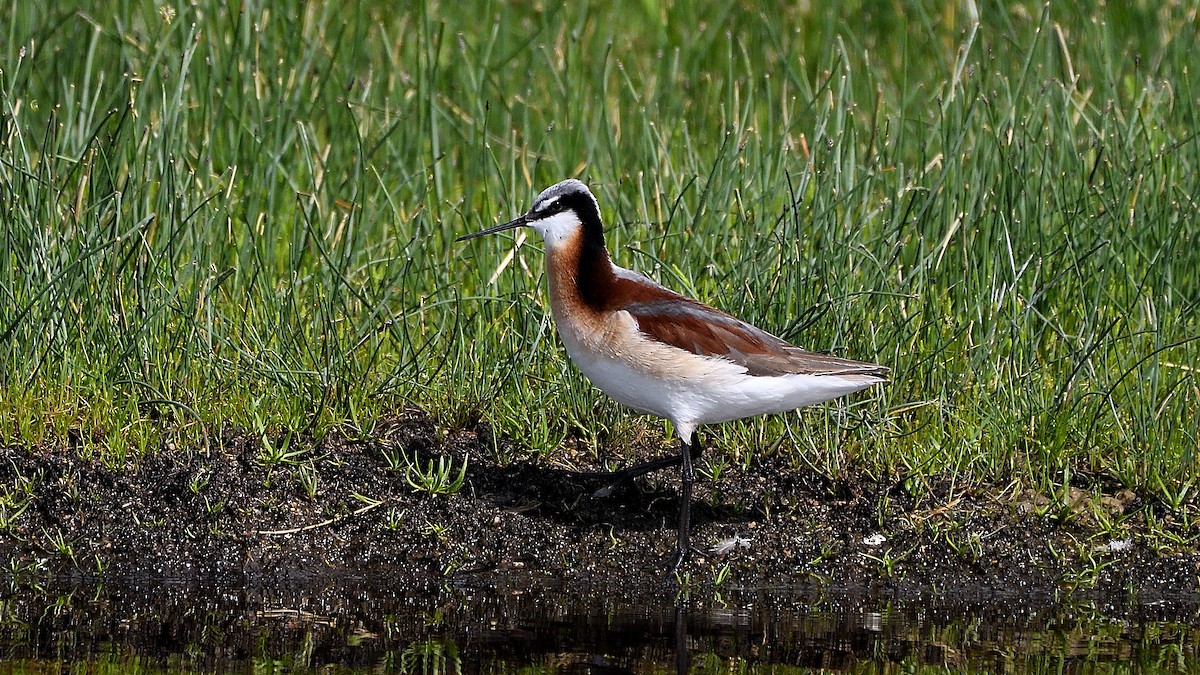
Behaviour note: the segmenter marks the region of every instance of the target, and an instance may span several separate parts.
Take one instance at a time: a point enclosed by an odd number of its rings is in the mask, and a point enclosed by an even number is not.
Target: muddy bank
[[[489,584],[541,579],[625,587],[659,587],[676,582],[665,571],[678,511],[676,469],[649,476],[599,499],[591,494],[605,483],[578,472],[601,469],[589,457],[563,452],[574,471],[546,463],[497,464],[488,427],[441,431],[428,419],[415,414],[381,425],[370,439],[358,440],[332,435],[285,460],[269,461],[258,438],[227,430],[205,450],[150,454],[127,466],[111,467],[81,458],[71,448],[0,449],[0,554],[14,580],[203,580],[249,587],[335,578],[379,579],[391,585],[433,580]],[[836,479],[789,470],[772,457],[760,457],[746,471],[731,465],[715,481],[701,477],[697,486],[692,537],[709,555],[692,559],[685,570],[695,588],[816,588],[1010,595],[1114,593],[1148,599],[1197,593],[1200,560],[1192,532],[1163,504],[1084,475],[1057,500],[1013,486],[965,487],[946,477],[922,481],[852,477]],[[466,478],[456,494],[431,494],[412,485],[402,456],[424,467],[445,459],[456,471],[467,460]]]

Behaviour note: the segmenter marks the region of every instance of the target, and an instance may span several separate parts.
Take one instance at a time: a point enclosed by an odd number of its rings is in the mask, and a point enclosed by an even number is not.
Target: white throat
[[[557,248],[567,242],[579,229],[582,223],[573,210],[568,209],[546,218],[529,223],[528,225],[542,236],[548,249]]]

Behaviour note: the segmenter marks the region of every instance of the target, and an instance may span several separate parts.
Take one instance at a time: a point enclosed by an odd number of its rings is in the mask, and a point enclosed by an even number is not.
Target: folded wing
[[[749,375],[769,377],[796,374],[839,377],[867,381],[884,381],[889,369],[883,366],[806,351],[728,314],[681,296],[628,304],[623,308],[633,316],[641,333],[649,338],[698,355],[721,357],[744,367]]]

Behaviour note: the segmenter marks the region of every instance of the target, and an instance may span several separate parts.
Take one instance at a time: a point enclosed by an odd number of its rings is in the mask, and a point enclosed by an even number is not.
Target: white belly
[[[724,359],[697,355],[644,337],[637,331],[632,319],[620,312],[603,330],[578,334],[560,322],[559,331],[569,356],[584,375],[596,386],[620,403],[641,412],[654,414],[671,420],[686,435],[698,425],[723,422],[758,415],[782,412],[836,398],[868,387],[872,383],[832,376],[799,375],[765,376],[748,376],[743,367]]]

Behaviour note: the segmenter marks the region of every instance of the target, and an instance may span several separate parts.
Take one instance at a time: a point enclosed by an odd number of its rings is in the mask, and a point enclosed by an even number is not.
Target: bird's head
[[[593,195],[584,183],[575,179],[567,179],[549,187],[540,193],[526,213],[512,221],[460,237],[455,241],[462,241],[485,235],[525,226],[532,228],[542,236],[548,248],[555,248],[582,236],[589,238],[596,237],[603,246],[602,224],[597,203]]]

